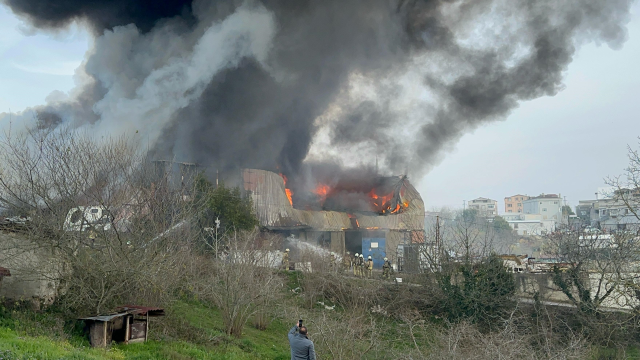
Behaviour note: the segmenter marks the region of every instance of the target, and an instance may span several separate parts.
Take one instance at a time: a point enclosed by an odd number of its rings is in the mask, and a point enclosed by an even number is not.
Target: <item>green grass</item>
[[[10,326],[0,326],[0,359],[18,360],[27,359],[47,360],[70,359],[134,359],[138,360],[149,359],[168,359],[173,360],[192,359],[219,360],[286,359],[290,356],[286,334],[289,327],[276,320],[264,331],[257,330],[249,324],[245,327],[242,338],[238,339],[230,338],[224,334],[220,313],[196,302],[179,302],[167,309],[169,321],[184,321],[178,330],[178,335],[183,335],[187,338],[194,338],[194,342],[188,342],[158,333],[166,325],[152,320],[151,325],[151,336],[158,339],[139,344],[126,345],[122,344],[113,345],[107,349],[92,349],[87,340],[76,335],[69,335],[66,339],[39,335],[34,337],[26,333],[37,333],[45,330],[34,329],[26,332],[28,320],[7,318],[5,314],[2,324]],[[35,320],[31,325],[38,324]]]

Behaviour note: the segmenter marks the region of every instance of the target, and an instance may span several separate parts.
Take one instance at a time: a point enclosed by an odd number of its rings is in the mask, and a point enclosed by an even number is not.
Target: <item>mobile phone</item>
[[[301,319],[299,319],[299,323],[298,327],[302,327],[303,320]]]

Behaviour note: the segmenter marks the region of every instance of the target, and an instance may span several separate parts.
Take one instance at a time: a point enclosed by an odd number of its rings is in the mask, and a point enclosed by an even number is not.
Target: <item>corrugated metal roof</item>
[[[119,317],[121,317],[129,314],[125,312],[121,313],[109,315],[104,315],[91,317],[81,318],[78,320],[83,320],[98,321],[107,322]]]
[[[286,195],[284,180],[277,174],[269,171],[253,169],[245,169],[243,173],[245,191],[250,191],[257,216],[262,226],[274,228],[292,228],[308,226],[320,231],[338,231],[354,228],[347,212],[301,210],[293,208]],[[372,229],[411,230],[424,230],[424,204],[418,191],[404,178],[402,200],[407,201],[409,206],[400,214],[382,215],[355,214],[361,229],[367,228]]]
[[[151,316],[164,316],[164,309],[155,307],[148,307],[136,305],[126,305],[117,308],[116,311],[121,312],[126,312],[132,314],[141,315],[145,315],[149,314]]]

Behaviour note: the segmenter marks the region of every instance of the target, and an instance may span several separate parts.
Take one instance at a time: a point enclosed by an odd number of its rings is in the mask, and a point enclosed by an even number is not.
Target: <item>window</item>
[[[518,223],[514,224],[514,229],[518,229],[518,224],[516,224]]]
[[[494,207],[494,205],[488,205],[489,210],[490,209],[493,209]]]
[[[543,208],[542,211],[545,212],[548,210],[545,208]]]
[[[559,203],[557,201],[553,201],[555,202],[553,203],[557,205]]]
[[[512,207],[512,204],[508,204],[507,207]]]

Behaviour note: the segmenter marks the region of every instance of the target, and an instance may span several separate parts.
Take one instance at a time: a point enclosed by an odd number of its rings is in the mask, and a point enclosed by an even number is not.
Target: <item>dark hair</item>
[[[307,328],[304,326],[303,326],[299,328],[299,333],[302,335],[307,335]]]

